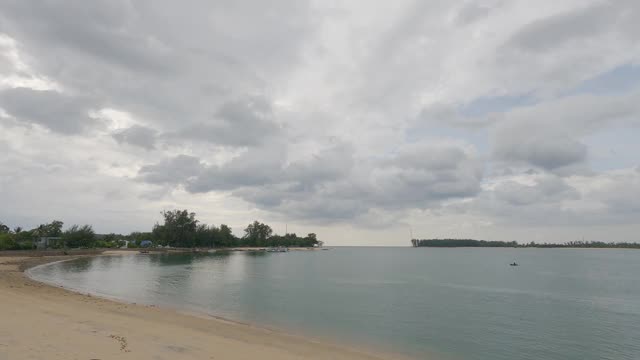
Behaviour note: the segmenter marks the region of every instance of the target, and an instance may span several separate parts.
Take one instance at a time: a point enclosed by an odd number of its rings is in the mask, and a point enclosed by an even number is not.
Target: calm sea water
[[[375,345],[390,351],[426,358],[494,360],[533,359],[583,360],[594,359],[640,359],[640,250],[516,249],[335,248],[328,251],[273,253],[237,253],[149,255],[100,257],[53,264],[33,269],[31,275],[39,280],[66,286],[77,290],[139,303],[162,305],[221,316],[236,320],[345,341],[364,346]],[[516,260],[521,266],[509,267]]]

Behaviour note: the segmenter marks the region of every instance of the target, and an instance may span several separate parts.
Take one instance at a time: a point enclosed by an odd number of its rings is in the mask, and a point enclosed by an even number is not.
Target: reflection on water
[[[393,351],[425,357],[429,354],[460,359],[587,359],[638,359],[640,347],[640,250],[491,249],[341,248],[328,251],[279,253],[251,252],[226,252],[185,254],[159,254],[85,258],[33,269],[33,275],[38,279],[58,283],[79,290],[136,302],[177,307],[223,316],[233,319],[364,344],[382,345]],[[507,266],[515,259],[521,266],[515,268]]]

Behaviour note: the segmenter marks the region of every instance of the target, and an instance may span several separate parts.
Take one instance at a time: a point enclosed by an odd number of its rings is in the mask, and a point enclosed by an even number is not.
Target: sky
[[[264,1],[226,0],[187,1],[127,0],[68,1],[0,0],[0,222],[30,228],[57,218],[67,225],[91,223],[98,233],[149,231],[164,210],[189,209],[205,224],[229,224],[237,235],[254,219],[270,224],[276,232],[315,233],[329,245],[409,245],[411,233],[415,238],[468,238],[526,242],[601,241],[640,241],[640,4],[634,0],[597,1],[577,0],[500,0],[330,1],[282,0]]]

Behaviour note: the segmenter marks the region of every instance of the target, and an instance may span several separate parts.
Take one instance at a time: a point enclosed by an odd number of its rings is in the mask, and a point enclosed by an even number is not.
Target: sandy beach
[[[147,306],[127,304],[72,292],[33,281],[24,274],[25,269],[41,264],[71,258],[67,256],[33,257],[0,257],[0,360],[35,359],[168,359],[385,359],[398,357],[371,353],[337,345],[319,342],[275,331],[213,318],[207,318],[188,315],[171,310]]]

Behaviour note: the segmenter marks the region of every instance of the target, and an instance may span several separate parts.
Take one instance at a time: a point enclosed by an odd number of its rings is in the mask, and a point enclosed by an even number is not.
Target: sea
[[[420,359],[512,360],[516,359],[553,360],[640,360],[640,250],[598,249],[429,248],[390,247],[335,247],[325,251],[292,251],[285,253],[219,251],[212,253],[148,254],[84,258],[32,268],[29,274],[37,280],[100,296],[141,304],[149,304],[224,318],[292,333],[311,338],[342,343]]]

